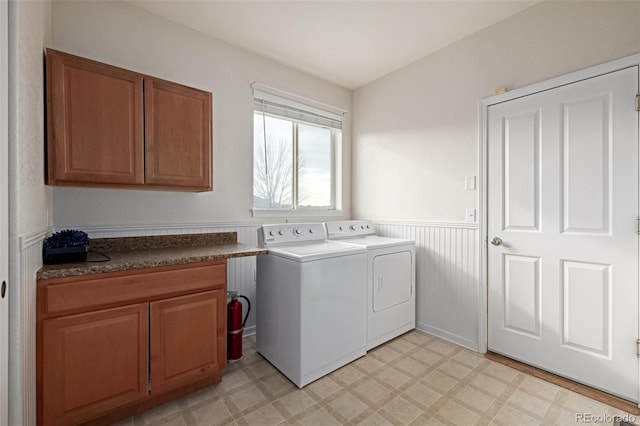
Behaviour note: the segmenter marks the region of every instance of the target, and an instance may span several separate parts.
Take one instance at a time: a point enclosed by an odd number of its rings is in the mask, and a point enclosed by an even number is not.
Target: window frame
[[[321,210],[335,210],[336,203],[335,200],[335,187],[336,183],[335,168],[335,163],[336,129],[324,126],[320,126],[315,124],[310,124],[302,121],[292,120],[293,124],[293,169],[295,172],[293,176],[293,185],[292,192],[293,204],[292,210],[308,209]],[[299,125],[301,124],[330,130],[330,204],[327,206],[300,206],[299,199],[299,139]],[[283,209],[275,209],[278,210],[285,210]]]
[[[252,217],[274,217],[297,216],[341,216],[342,214],[337,197],[338,192],[337,187],[340,183],[338,176],[338,157],[336,153],[342,141],[342,129],[335,128],[266,112],[257,107],[254,102],[252,116],[261,115],[263,120],[267,117],[288,121],[292,123],[292,189],[292,202],[290,208],[259,208],[254,206],[252,201]],[[330,130],[330,206],[299,206],[299,175],[298,171],[299,159],[299,124],[326,129]],[[252,166],[252,185],[256,176],[253,173],[255,165],[255,158],[253,154],[255,150],[255,125],[253,125],[253,146],[252,156],[254,161]],[[254,195],[252,186],[252,200]]]

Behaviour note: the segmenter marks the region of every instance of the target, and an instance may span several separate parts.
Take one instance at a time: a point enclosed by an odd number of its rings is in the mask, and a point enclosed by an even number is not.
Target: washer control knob
[[[269,235],[272,236],[276,235],[275,234],[275,232],[273,231],[269,231]]]
[[[314,231],[311,227],[309,230],[309,233],[313,234],[314,232]]]
[[[342,231],[344,229],[343,226],[339,226],[339,230]]]
[[[284,231],[283,230],[279,230],[278,233],[281,237],[282,236],[284,235]]]
[[[356,229],[355,225],[350,225],[349,229],[353,231],[357,230]]]
[[[294,229],[294,234],[296,235],[300,235],[302,234],[302,230],[298,228]]]
[[[365,229],[365,226],[363,225],[361,225],[361,229]]]
[[[370,229],[370,225],[366,225],[366,229]]]

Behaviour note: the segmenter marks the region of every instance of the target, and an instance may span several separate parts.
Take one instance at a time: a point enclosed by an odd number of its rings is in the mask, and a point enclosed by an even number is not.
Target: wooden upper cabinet
[[[211,166],[211,143],[212,133],[211,118],[212,98],[211,93],[197,90],[166,81],[144,77],[145,105],[146,167],[146,184],[153,184],[189,187],[197,189],[212,189]]]
[[[125,70],[48,49],[47,53],[48,129],[48,184],[71,182],[86,183],[144,184],[143,80],[141,75]]]
[[[48,132],[47,155],[47,183],[52,185],[197,191],[212,190],[212,93],[147,76],[127,70],[53,50],[47,48],[47,114]]]

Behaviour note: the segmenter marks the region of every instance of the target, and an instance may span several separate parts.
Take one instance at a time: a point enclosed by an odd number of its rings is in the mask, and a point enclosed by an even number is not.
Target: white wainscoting
[[[20,287],[18,292],[13,294],[12,302],[20,307],[17,323],[10,324],[10,369],[13,373],[11,386],[12,392],[19,392],[19,397],[14,400],[22,407],[12,407],[12,410],[18,410],[21,415],[20,421],[22,425],[36,425],[36,288],[37,284],[36,274],[42,265],[42,241],[50,229],[45,229],[28,235],[20,236],[19,241],[20,252],[18,260],[19,264],[18,270]],[[12,419],[19,420],[20,414],[13,414]]]
[[[479,319],[481,314],[478,310],[480,293],[479,264],[479,232],[477,224],[457,223],[401,222],[375,221],[376,231],[379,235],[416,240],[416,296],[417,328],[423,331],[477,351],[480,350],[478,340]]]
[[[257,231],[261,224],[240,222],[231,222],[229,223],[211,223],[177,224],[95,226],[78,228],[88,233],[91,238],[105,238],[154,235],[189,234],[219,232],[237,232],[238,242],[257,247]],[[229,259],[227,275],[228,283],[228,290],[233,290],[249,298],[255,308],[255,281],[256,257],[246,257]],[[255,311],[253,310],[248,318],[244,331],[244,335],[250,335],[255,334]],[[57,229],[75,228],[73,226],[58,226]]]

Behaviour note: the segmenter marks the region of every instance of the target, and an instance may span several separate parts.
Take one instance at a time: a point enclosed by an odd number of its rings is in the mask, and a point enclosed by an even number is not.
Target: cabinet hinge
[[[637,339],[636,342],[636,354],[639,359],[640,357],[640,339]]]
[[[640,94],[637,94],[635,100],[635,107],[636,111],[640,111]]]
[[[640,235],[640,217],[635,219],[635,232]]]

